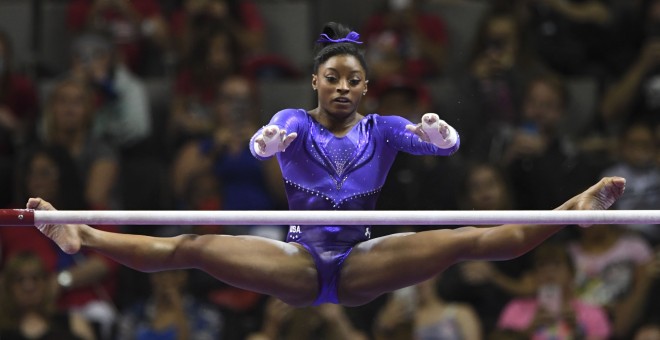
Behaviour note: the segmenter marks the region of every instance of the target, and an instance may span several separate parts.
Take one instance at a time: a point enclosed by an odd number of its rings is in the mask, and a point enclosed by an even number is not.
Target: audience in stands
[[[13,69],[14,61],[13,44],[6,32],[0,30],[0,207],[6,207],[14,201],[11,194],[13,190],[12,186],[14,181],[13,166],[16,160],[16,156],[20,149],[29,139],[34,132],[34,126],[39,105],[36,88],[32,80]]]
[[[86,205],[95,209],[106,209],[117,208],[121,206],[118,195],[119,160],[116,150],[103,139],[92,134],[92,126],[95,115],[95,100],[93,88],[87,83],[72,79],[65,79],[55,84],[51,90],[44,104],[41,119],[41,140],[48,145],[59,146],[67,150],[76,163],[77,169],[83,183]]]
[[[604,174],[627,177],[627,190],[616,209],[657,209],[660,156],[660,81],[660,0],[558,0],[449,2],[462,10],[446,14],[428,0],[391,0],[378,4],[362,1],[334,0],[346,13],[332,20],[354,23],[371,64],[369,90],[359,112],[402,115],[415,122],[421,113],[436,112],[461,134],[461,151],[450,159],[399,157],[381,194],[380,210],[476,210],[549,209]],[[63,209],[283,209],[283,185],[276,163],[257,163],[247,150],[247,138],[280,107],[268,107],[258,100],[272,94],[256,92],[265,85],[309,84],[308,71],[295,69],[290,60],[267,49],[290,38],[257,0],[73,0],[66,2],[49,2],[38,9],[61,8],[61,22],[69,27],[74,43],[60,48],[72,51],[68,73],[57,79],[37,79],[32,60],[14,60],[41,52],[38,21],[32,41],[12,44],[6,33],[0,33],[0,207],[21,208],[28,196],[41,196]],[[209,338],[240,339],[346,339],[432,336],[438,333],[499,339],[527,338],[541,324],[555,324],[561,332],[619,339],[651,339],[659,333],[660,259],[651,247],[660,243],[655,226],[570,228],[553,239],[569,251],[538,263],[530,256],[507,262],[468,262],[452,268],[438,280],[382,298],[357,309],[328,305],[298,310],[258,294],[227,286],[197,272],[128,275],[100,254],[84,252],[74,257],[62,253],[33,229],[0,227],[1,284],[0,338],[114,338],[138,334],[138,338],[192,336],[198,328]],[[600,138],[596,154],[588,153],[568,109],[572,99],[592,100],[571,86],[575,80],[596,84],[595,112],[580,113]],[[563,279],[562,301],[572,298],[572,312],[553,319],[538,304],[536,279],[547,281]],[[192,233],[253,233],[282,239],[282,227],[176,226]],[[308,9],[308,18],[288,17],[292,29],[308,30],[320,16],[316,2],[299,2]],[[458,64],[468,66],[447,69],[452,47],[474,44],[474,51]],[[601,326],[582,321],[585,315],[594,315]],[[374,228],[374,234],[392,233],[396,228]],[[150,233],[162,230],[136,227],[131,232]],[[404,306],[415,306],[415,314],[401,315]],[[483,19],[474,27],[463,16]],[[396,327],[400,334],[384,334],[387,327]],[[153,297],[133,306],[134,297]],[[172,96],[163,95],[157,88],[171,88]],[[500,313],[506,329],[496,329]],[[31,47],[30,53],[19,53],[21,45]],[[414,230],[439,227],[399,226]],[[157,112],[151,103],[164,102]],[[316,37],[295,44],[312,44]]]
[[[0,338],[8,340],[39,339],[50,340],[91,340],[96,339],[92,327],[81,315],[56,308],[56,297],[53,293],[52,284],[54,280],[52,272],[48,270],[42,260],[36,253],[28,252],[20,252],[11,256],[7,261],[1,272],[0,287]]]
[[[100,339],[110,339],[116,313],[112,299],[115,297],[117,263],[98,253],[86,251],[73,255],[66,254],[56,247],[35,228],[15,227],[1,227],[0,232],[0,248],[2,252],[2,261],[0,267],[5,266],[8,259],[15,254],[25,251],[34,252],[41,258],[48,271],[56,274],[56,285],[51,285],[59,308],[78,312],[95,325]],[[74,161],[65,149],[58,147],[43,147],[38,145],[24,151],[16,170],[20,176],[17,182],[17,202],[15,207],[23,207],[29,197],[40,197],[54,201],[69,210],[79,210],[86,209],[83,186]],[[102,226],[104,230],[119,231],[116,226]]]

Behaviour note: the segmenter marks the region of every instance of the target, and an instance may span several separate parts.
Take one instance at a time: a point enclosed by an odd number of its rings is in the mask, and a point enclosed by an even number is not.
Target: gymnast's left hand
[[[406,126],[406,129],[417,135],[422,141],[432,143],[441,148],[447,148],[451,147],[456,143],[457,137],[455,130],[435,113],[426,113],[422,118],[421,123],[414,125],[410,124]]]
[[[39,231],[52,240],[67,254],[73,254],[78,252],[81,246],[81,242],[78,225],[43,224],[35,226]],[[52,204],[40,198],[29,198],[26,207],[27,209],[42,210],[56,210],[52,205]]]

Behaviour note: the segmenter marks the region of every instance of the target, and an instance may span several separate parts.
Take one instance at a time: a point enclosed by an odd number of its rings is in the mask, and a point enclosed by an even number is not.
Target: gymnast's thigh
[[[306,249],[296,243],[289,243],[253,236],[205,235],[197,237],[189,246],[196,248],[196,267],[205,271],[226,283],[242,288],[274,296],[294,305],[307,305],[313,302],[318,291],[318,285],[316,267],[312,257]]]
[[[344,262],[340,276],[338,292],[340,303],[347,305],[358,305],[366,303],[383,294],[424,281],[438,274],[454,263],[456,258],[451,245],[452,233],[448,230],[434,230],[417,233],[401,233],[377,238],[360,243],[354,247],[351,253]]]

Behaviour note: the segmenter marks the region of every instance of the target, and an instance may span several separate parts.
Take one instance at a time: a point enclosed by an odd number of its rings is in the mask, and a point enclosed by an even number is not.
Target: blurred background
[[[660,0],[114,0],[0,0],[0,207],[21,209],[29,197],[42,196],[60,209],[195,210],[256,210],[287,209],[278,164],[254,160],[247,147],[250,136],[282,108],[315,108],[316,99],[311,87],[312,46],[325,22],[339,21],[360,33],[369,66],[369,90],[359,112],[400,115],[416,123],[425,112],[435,112],[461,133],[461,151],[447,159],[399,154],[381,194],[379,210],[519,210],[552,209],[606,175],[626,177],[626,193],[614,209],[660,209]],[[588,229],[568,228],[536,251],[510,262],[462,262],[431,281],[390,294],[362,307],[324,306],[296,309],[268,297],[227,286],[196,270],[141,274],[90,251],[70,257],[33,229],[0,227],[0,339],[660,339],[660,228],[652,225],[603,226]],[[202,226],[146,227],[119,225],[102,227],[110,231],[166,236],[188,233],[249,234],[284,240],[286,226]],[[374,236],[426,228],[416,226],[378,226]]]

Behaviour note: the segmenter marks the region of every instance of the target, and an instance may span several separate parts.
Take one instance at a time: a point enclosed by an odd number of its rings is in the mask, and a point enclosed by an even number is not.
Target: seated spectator
[[[629,338],[640,317],[645,313],[647,299],[652,296],[653,282],[660,273],[657,269],[660,261],[653,257],[653,253],[647,242],[639,236],[617,226],[599,226],[594,228],[579,228],[580,235],[577,240],[568,242],[567,249],[575,266],[574,283],[577,298],[592,305],[601,307],[606,310],[611,322],[612,335],[621,338]],[[524,296],[533,294],[537,288],[534,275],[525,275],[519,279],[513,279],[489,268],[482,268],[482,275],[498,286],[514,295]]]
[[[478,315],[482,328],[482,334],[489,334],[494,330],[501,311],[512,295],[497,283],[492,281],[498,280],[505,272],[507,277],[520,277],[527,268],[529,255],[520,258],[508,261],[487,262],[481,261],[470,261],[461,263],[449,269],[440,282],[440,294],[447,301],[464,303],[472,307]],[[501,169],[496,164],[476,162],[467,166],[462,179],[459,183],[458,195],[459,209],[464,210],[510,210],[516,207],[508,180]]]
[[[505,138],[501,161],[511,179],[515,197],[522,209],[549,209],[566,196],[579,192],[598,176],[606,164],[602,159],[593,159],[577,148],[576,141],[561,128],[566,116],[569,99],[564,81],[551,73],[543,73],[532,78],[526,86],[521,109],[521,120],[511,134]]]
[[[92,132],[94,137],[106,139],[111,145],[124,151],[135,147],[139,143],[145,141],[151,134],[151,119],[148,99],[143,83],[137,78],[119,61],[112,44],[104,35],[91,32],[80,36],[73,42],[73,62],[70,76],[76,80],[82,82],[95,89],[95,100],[96,104],[92,127]]]
[[[112,300],[115,294],[115,274],[118,268],[118,264],[98,253],[86,251],[76,255],[69,255],[64,253],[35,228],[11,227],[1,227],[0,232],[2,258],[4,262],[14,254],[24,251],[30,251],[39,255],[48,271],[56,273],[57,283],[51,286],[56,290],[57,306],[63,310],[77,311],[97,327],[99,338],[110,339],[115,315],[114,305]],[[49,148],[37,146],[26,151],[16,169],[20,177],[17,183],[17,200],[23,202],[29,197],[41,197],[53,200],[70,210],[82,210],[86,208],[83,192],[83,187],[75,163],[66,150],[56,147]],[[117,232],[118,228],[114,226],[103,226],[102,229]],[[22,202],[14,207],[24,207]]]
[[[56,145],[66,149],[76,162],[78,172],[84,184],[84,189],[87,206],[97,209],[116,209],[121,206],[117,191],[117,182],[119,174],[119,167],[116,150],[103,140],[92,135],[92,125],[94,118],[94,93],[88,84],[70,79],[57,83],[50,93],[43,111],[42,122],[42,140],[49,145]]]
[[[381,199],[377,203],[378,209],[389,210],[433,210],[456,209],[456,202],[452,194],[440,197],[434,194],[435,190],[428,188],[437,188],[449,193],[454,193],[457,189],[457,176],[461,171],[461,158],[422,157],[400,152],[390,170],[392,176],[388,177],[380,195]],[[412,121],[416,121],[420,112],[434,112],[432,105],[430,90],[422,83],[400,75],[392,75],[369,84],[369,89],[365,101],[363,112],[377,112],[382,115],[399,115]],[[396,228],[373,228],[374,235],[382,235],[396,231]],[[400,226],[406,228],[415,228],[420,231],[424,226]],[[446,119],[450,125],[455,122],[441,114],[441,118]],[[444,176],[435,176],[442,172]]]
[[[236,45],[236,53],[241,56],[238,66],[243,74],[254,80],[268,78],[295,78],[300,75],[299,71],[284,57],[267,50],[265,39],[266,24],[262,17],[258,6],[251,0],[185,0],[179,9],[172,14],[170,23],[177,47],[179,58],[183,61],[193,53],[198,53],[193,49],[201,41],[206,41],[220,27],[226,28],[235,39]]]
[[[576,265],[576,286],[580,298],[593,304],[603,306],[611,316],[613,328],[613,335],[621,337],[628,337],[633,327],[643,312],[644,304],[649,295],[653,278],[652,272],[647,270],[654,260],[652,248],[646,240],[618,226],[600,226],[596,228],[580,228],[580,236],[578,240],[569,244],[568,249]]]
[[[416,79],[441,76],[445,71],[444,67],[447,59],[448,35],[445,23],[439,16],[426,12],[422,8],[422,0],[392,0],[387,2],[384,9],[368,18],[362,31],[363,39],[370,47],[367,56],[371,72],[370,77],[374,80],[393,74],[399,74]]]
[[[56,309],[55,297],[52,293],[52,274],[45,267],[44,263],[35,253],[27,252],[21,252],[13,255],[7,260],[2,272],[0,288],[0,338],[4,340],[22,340],[32,339],[55,340],[91,340],[95,338],[92,328],[86,320],[78,314]]]
[[[616,29],[617,14],[613,9],[615,1],[585,0],[544,0],[538,1],[519,2],[524,8],[525,15],[521,18],[524,23],[529,36],[529,40],[537,53],[552,70],[563,75],[598,75],[606,72],[610,62],[610,55],[618,53],[617,49],[628,47],[625,40],[631,40],[629,36],[622,37]],[[620,27],[621,31],[629,27]]]
[[[382,115],[400,115],[412,121],[418,116],[420,112],[427,112],[433,109],[432,97],[429,88],[420,82],[398,74],[390,75],[369,83],[369,90],[362,104],[364,107],[363,111],[373,112],[377,112]]]
[[[214,172],[221,189],[224,210],[267,210],[276,208],[277,198],[284,198],[281,179],[275,177],[279,170],[273,163],[256,161],[250,154],[248,142],[257,127],[257,106],[255,106],[255,94],[251,83],[245,77],[233,76],[224,80],[217,88],[215,105],[211,107],[212,131],[198,139],[190,141],[179,150],[173,163],[173,184],[176,197],[182,197],[184,187],[190,177],[198,172],[209,170]]]
[[[213,117],[211,108],[216,101],[218,88],[226,78],[238,72],[240,60],[235,38],[231,31],[221,26],[213,30],[206,38],[197,40],[184,65],[177,74],[174,86],[169,123],[169,139],[172,143],[171,147],[175,149],[186,143],[189,139],[211,134]]]
[[[412,287],[402,289],[391,294],[390,298],[379,314],[377,318],[374,332],[376,339],[407,339],[412,338],[421,340],[442,339],[473,339],[477,340],[482,338],[480,321],[472,308],[468,305],[446,302],[438,295],[437,286],[439,276]]]
[[[220,25],[228,27],[236,38],[238,46],[244,56],[250,56],[260,53],[264,46],[263,42],[265,34],[265,24],[257,7],[253,1],[249,0],[183,0],[180,8],[171,15],[170,24],[171,30],[180,54],[184,56],[189,54],[194,43],[198,39],[203,39],[212,33],[215,28]]]
[[[12,192],[13,174],[12,167],[16,160],[17,149],[30,139],[33,133],[37,110],[38,101],[35,87],[30,79],[16,72],[13,68],[13,57],[12,44],[8,35],[0,30],[0,207],[6,207],[13,202]]]
[[[443,112],[456,116],[457,130],[461,132],[462,149],[465,155],[471,159],[478,159],[498,162],[500,156],[496,137],[506,132],[521,121],[520,113],[525,87],[530,78],[542,70],[543,66],[531,53],[522,37],[523,31],[514,14],[508,11],[492,11],[483,18],[479,26],[472,55],[469,55],[467,77],[464,71],[457,75],[455,85],[458,94],[449,101],[443,104]]]
[[[325,304],[313,307],[294,308],[275,298],[270,298],[266,305],[264,319],[260,330],[248,336],[247,340],[304,339],[333,340],[347,339],[358,340],[367,340],[366,334],[355,329],[347,315],[343,306],[332,304]]]
[[[468,166],[461,184],[461,190],[459,190],[459,207],[463,210],[514,210],[515,204],[511,191],[509,181],[502,170],[496,164],[484,162],[476,162]]]
[[[532,272],[535,284],[535,297],[514,299],[506,306],[499,319],[498,328],[524,332],[532,339],[545,339],[549,338],[564,339],[584,338],[591,339],[607,339],[611,334],[611,327],[605,310],[597,306],[590,305],[583,300],[576,296],[574,282],[575,267],[570,256],[560,244],[546,244],[539,247],[534,253],[534,266]]]
[[[657,150],[652,128],[647,122],[637,122],[629,125],[623,130],[619,139],[617,157],[619,161],[604,170],[603,175],[608,176],[615,174],[626,178],[626,197],[618,201],[615,205],[615,209],[628,210],[638,210],[657,209],[660,205],[660,169],[655,162]],[[654,245],[660,243],[660,232],[655,225],[645,225],[636,224],[627,226],[641,233],[650,242]]]
[[[112,43],[116,45],[118,50],[117,58],[133,72],[141,75],[158,72],[158,70],[149,69],[155,64],[163,65],[165,54],[171,48],[168,28],[158,1],[152,0],[74,0],[69,2],[67,12],[67,26],[76,35],[92,30],[108,32],[111,37]]]
[[[612,134],[617,134],[632,121],[646,120],[654,124],[660,123],[660,73],[660,0],[649,0],[643,2],[637,20],[643,28],[641,35],[641,45],[632,61],[627,63],[624,71],[619,74],[615,74],[615,79],[605,85],[606,89],[599,104],[601,117],[608,132]]]
[[[144,300],[136,303],[123,311],[119,321],[117,338],[141,340],[156,339],[221,339],[223,323],[221,314],[216,310],[191,296],[188,292],[187,285],[187,272],[182,270],[158,272],[149,274],[151,286],[151,295]]]

